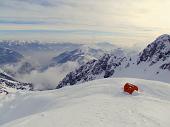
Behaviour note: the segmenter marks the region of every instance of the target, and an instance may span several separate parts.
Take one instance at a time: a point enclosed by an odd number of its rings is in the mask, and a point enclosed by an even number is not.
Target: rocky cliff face
[[[93,60],[81,66],[81,67],[70,73],[63,79],[57,87],[58,88],[60,88],[64,86],[78,84],[76,83],[80,83],[92,80],[103,77],[103,78],[107,78],[113,75],[115,71],[118,67],[121,67],[125,65],[126,64],[122,64],[127,62],[127,58],[123,51],[120,49],[118,49],[113,52],[114,53],[108,54],[106,54],[98,60]]]

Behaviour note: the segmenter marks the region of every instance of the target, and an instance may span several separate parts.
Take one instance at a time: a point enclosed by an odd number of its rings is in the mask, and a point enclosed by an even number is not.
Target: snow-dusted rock
[[[33,90],[33,84],[29,83],[23,83],[18,81],[11,76],[7,74],[3,71],[0,69],[0,90],[3,91],[7,91],[8,93],[8,89],[24,90]]]
[[[92,80],[100,78],[107,78],[113,75],[116,69],[119,67],[125,66],[124,62],[128,61],[127,60],[127,58],[123,51],[124,50],[118,49],[116,50],[110,54],[106,54],[98,60],[93,60],[83,65],[79,68],[72,72],[67,75],[66,76],[59,84],[57,87],[58,88],[60,88],[64,86],[78,84],[76,83],[81,83],[83,82]]]

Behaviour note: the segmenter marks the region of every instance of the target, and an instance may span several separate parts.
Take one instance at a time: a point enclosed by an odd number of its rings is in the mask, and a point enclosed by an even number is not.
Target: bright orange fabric
[[[134,85],[130,83],[126,83],[124,86],[124,92],[126,92],[130,94],[132,94],[135,90],[138,91],[138,86]]]

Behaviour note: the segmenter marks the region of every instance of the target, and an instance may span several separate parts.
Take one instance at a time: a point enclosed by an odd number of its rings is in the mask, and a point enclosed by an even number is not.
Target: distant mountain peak
[[[76,62],[80,65],[84,64],[89,61],[95,59],[97,59],[104,54],[104,53],[105,52],[100,49],[96,49],[88,47],[90,46],[84,45],[82,46],[81,47],[71,51],[67,51],[55,57],[53,57],[51,62],[49,66],[51,67],[59,64],[63,64],[69,62]]]
[[[115,73],[115,70],[119,67],[123,65],[122,63],[126,61],[128,61],[127,60],[126,56],[124,56],[121,50],[119,49],[115,51],[115,54],[111,53],[112,54],[103,54],[105,55],[97,60],[92,60],[83,65],[79,68],[74,71],[69,73],[59,84],[56,88],[60,88],[64,86],[77,84],[78,83],[84,82],[96,79],[96,78],[100,78],[102,77],[107,78],[111,76]],[[121,53],[119,52],[121,51]]]
[[[20,61],[23,57],[21,54],[15,51],[8,48],[2,47],[0,45],[0,63],[1,65],[6,64],[15,63]]]
[[[156,41],[161,40],[166,41],[164,40],[170,40],[170,35],[168,34],[164,34],[162,35],[157,38],[156,37]],[[169,42],[170,42],[170,41],[169,41]]]

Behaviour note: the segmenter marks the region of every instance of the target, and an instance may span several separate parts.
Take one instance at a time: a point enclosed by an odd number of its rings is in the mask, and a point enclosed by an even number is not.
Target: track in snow
[[[166,127],[170,126],[170,85],[165,83],[138,79],[120,78],[119,78],[97,80],[85,83],[81,85],[67,87],[57,90],[41,92],[17,93],[13,95],[9,95],[1,99],[0,114],[0,126],[5,127],[47,127],[45,126],[52,127],[56,126],[65,127],[114,127],[112,126],[121,127]],[[143,92],[139,94],[133,95],[129,95],[122,92],[121,86],[126,82],[130,82],[138,85]]]

